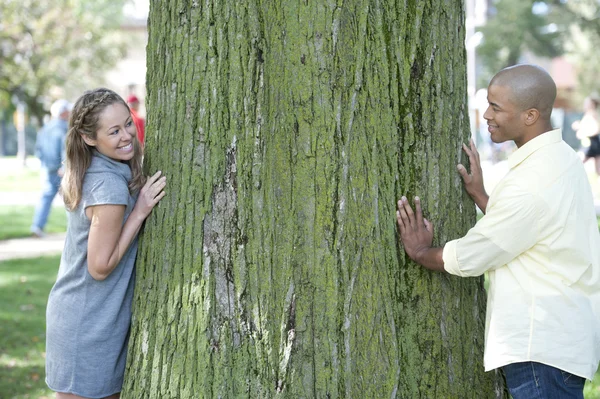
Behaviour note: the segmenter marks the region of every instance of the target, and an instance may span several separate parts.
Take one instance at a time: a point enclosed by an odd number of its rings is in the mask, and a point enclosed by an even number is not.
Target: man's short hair
[[[521,64],[510,67],[504,69],[494,76],[490,84],[510,87],[512,92],[512,98],[510,100],[519,107],[521,111],[531,108],[536,108],[544,118],[549,120],[557,92],[556,85],[551,76],[542,68],[536,65],[525,64]]]

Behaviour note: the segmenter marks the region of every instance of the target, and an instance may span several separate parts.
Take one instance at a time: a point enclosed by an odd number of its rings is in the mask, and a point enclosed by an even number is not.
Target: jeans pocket
[[[569,386],[583,386],[585,383],[585,378],[560,370],[563,378],[564,383]]]

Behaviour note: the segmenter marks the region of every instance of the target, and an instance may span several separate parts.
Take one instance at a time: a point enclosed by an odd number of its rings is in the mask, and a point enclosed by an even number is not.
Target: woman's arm
[[[161,171],[149,178],[141,190],[134,208],[124,224],[123,220],[125,212],[125,205],[100,205],[88,207],[85,212],[91,222],[88,240],[88,271],[95,280],[104,280],[115,269],[141,228],[142,224],[156,204],[166,195],[163,190],[166,185],[166,177],[160,177]]]

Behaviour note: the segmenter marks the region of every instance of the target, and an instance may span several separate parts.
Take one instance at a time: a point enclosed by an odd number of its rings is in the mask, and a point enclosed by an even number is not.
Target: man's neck
[[[554,130],[554,129],[550,123],[544,124],[539,126],[531,127],[527,133],[523,137],[523,139],[519,141],[515,140],[516,147],[519,148],[531,140],[547,132]]]

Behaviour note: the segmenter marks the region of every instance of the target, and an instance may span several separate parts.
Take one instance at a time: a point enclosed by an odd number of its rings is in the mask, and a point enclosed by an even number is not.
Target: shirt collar
[[[557,143],[562,141],[562,132],[560,128],[559,129],[555,129],[542,134],[532,139],[519,148],[512,154],[508,158],[508,165],[510,169],[514,168],[539,149],[547,145]]]
[[[113,159],[102,154],[96,149],[94,149],[93,154],[92,161],[86,173],[100,173],[109,172],[114,173],[121,176],[128,182],[132,179],[132,173],[129,164],[125,162],[120,162]]]

